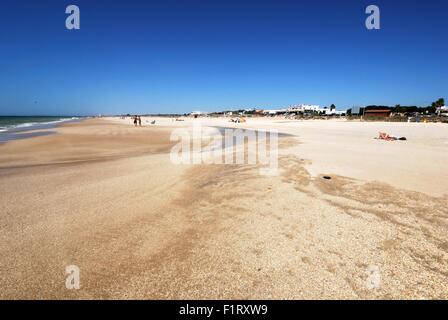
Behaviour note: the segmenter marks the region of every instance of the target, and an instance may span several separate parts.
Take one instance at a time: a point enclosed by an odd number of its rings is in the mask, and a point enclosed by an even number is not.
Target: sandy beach
[[[0,298],[7,299],[424,299],[448,299],[448,125],[436,123],[351,122],[340,120],[293,121],[275,118],[250,119],[242,124],[229,123],[227,119],[188,119],[178,122],[165,118],[143,118],[143,127],[135,128],[129,119],[103,118],[62,125],[54,129],[54,134],[0,143]],[[284,134],[279,141],[279,170],[276,176],[259,175],[259,165],[177,165],[170,162],[170,151],[175,143],[169,140],[174,128],[191,126],[193,121],[201,121],[203,127],[232,127],[258,129],[275,129]],[[81,288],[76,290],[65,289],[66,265],[77,265],[80,269]],[[380,131],[407,137],[407,141],[385,141],[374,139]],[[379,280],[374,287],[369,286],[373,271]]]

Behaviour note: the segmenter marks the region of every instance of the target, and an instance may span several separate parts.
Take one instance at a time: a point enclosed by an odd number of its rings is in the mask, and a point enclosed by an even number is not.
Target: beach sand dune
[[[314,138],[310,127],[301,136],[292,129],[293,123],[283,125],[282,130],[295,135],[281,138],[278,176],[260,176],[258,165],[173,165],[169,159],[171,127],[160,126],[136,128],[118,121],[89,120],[56,128],[55,135],[10,142],[0,146],[0,230],[2,237],[0,248],[0,297],[10,299],[26,298],[87,299],[109,298],[116,299],[358,299],[448,298],[448,202],[446,196],[413,190],[412,180],[406,189],[380,180],[343,176],[336,165],[334,170],[325,170],[325,162],[317,155],[318,166],[314,166],[310,147],[304,147]],[[81,290],[65,289],[65,266],[75,264],[81,269]],[[323,174],[330,175],[332,179],[322,179]]]

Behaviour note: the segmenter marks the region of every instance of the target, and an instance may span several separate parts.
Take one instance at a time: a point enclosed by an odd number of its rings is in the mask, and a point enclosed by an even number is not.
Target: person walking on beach
[[[134,116],[134,125],[137,126],[137,116]]]
[[[141,118],[142,117],[138,116],[138,121],[140,128],[141,126]]]

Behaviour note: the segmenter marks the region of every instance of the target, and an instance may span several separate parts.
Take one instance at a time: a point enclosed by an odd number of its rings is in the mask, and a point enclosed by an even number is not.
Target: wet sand
[[[41,299],[188,299],[444,299],[448,298],[448,206],[443,167],[446,148],[441,140],[446,128],[404,127],[411,140],[395,148],[383,143],[373,153],[370,145],[380,143],[369,136],[366,127],[375,134],[380,125],[349,123],[342,124],[278,123],[268,120],[244,124],[256,128],[277,127],[282,132],[294,134],[280,138],[279,175],[261,176],[257,165],[175,165],[170,162],[169,152],[174,143],[168,140],[174,126],[188,126],[189,122],[177,123],[159,118],[155,126],[135,128],[128,121],[101,119],[57,127],[58,134],[8,142],[0,146],[0,226],[2,238],[0,246],[0,297],[8,299],[34,298]],[[436,169],[426,169],[427,163],[408,171],[399,169],[396,164],[403,156],[412,164],[425,156],[418,153],[413,159],[403,152],[410,145],[426,143],[426,159]],[[354,166],[344,166],[344,158],[337,151],[333,162],[324,158],[330,156],[315,145],[318,136],[329,152],[340,148],[349,136]],[[81,290],[65,289],[65,267],[72,263],[81,269]],[[377,157],[380,164],[367,160],[364,166],[369,173],[356,173],[361,152]],[[391,181],[381,162],[384,156],[395,171]],[[379,270],[380,282],[369,288],[371,270]],[[207,125],[227,126],[223,119]],[[422,177],[421,184],[415,183],[414,176]],[[322,179],[323,174],[331,176],[330,180]]]

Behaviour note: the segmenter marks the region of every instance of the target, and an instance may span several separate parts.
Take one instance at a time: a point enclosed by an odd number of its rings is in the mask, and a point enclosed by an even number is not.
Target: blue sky
[[[277,1],[185,0],[178,1],[46,0],[38,1],[2,0],[0,7],[0,115],[78,115],[132,113],[181,113],[196,110],[208,111],[242,107],[278,107],[296,103],[335,104],[342,109],[355,105],[378,104],[427,105],[441,97],[448,98],[448,22],[448,0],[419,1],[374,1],[352,0]],[[364,12],[368,4],[377,4],[381,11],[381,30],[366,30],[364,23],[367,16]],[[65,27],[65,7],[70,4],[78,5],[81,12],[81,29],[68,31]]]

